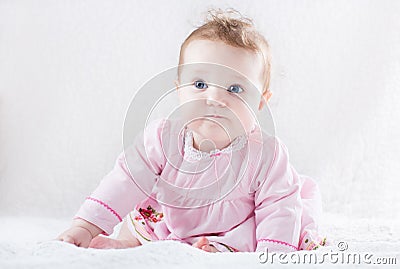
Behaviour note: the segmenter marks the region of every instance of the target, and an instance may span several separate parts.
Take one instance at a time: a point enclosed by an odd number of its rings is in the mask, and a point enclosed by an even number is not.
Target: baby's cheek
[[[246,131],[250,131],[254,125],[255,121],[253,114],[249,108],[243,105],[239,106],[241,107],[237,107],[236,112],[236,114],[241,125],[241,128],[245,129]]]

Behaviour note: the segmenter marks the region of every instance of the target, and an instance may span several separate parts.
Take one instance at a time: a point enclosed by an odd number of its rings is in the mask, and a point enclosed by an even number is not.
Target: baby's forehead
[[[184,50],[181,61],[182,64],[200,64],[196,67],[190,67],[187,71],[190,73],[205,74],[203,75],[212,74],[222,75],[225,77],[229,76],[243,79],[247,79],[253,82],[257,82],[261,79],[264,68],[264,63],[262,55],[255,51],[240,47],[235,47],[227,44],[221,41],[203,40],[192,40]],[[209,65],[200,66],[201,63]]]

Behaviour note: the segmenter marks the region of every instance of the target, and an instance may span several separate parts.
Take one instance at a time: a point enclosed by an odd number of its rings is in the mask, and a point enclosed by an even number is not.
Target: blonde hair
[[[218,9],[210,9],[208,12],[205,23],[193,31],[185,40],[181,45],[179,59],[179,65],[183,64],[183,57],[185,49],[192,40],[200,39],[214,41],[221,41],[232,46],[249,50],[254,52],[258,52],[262,54],[264,62],[263,75],[264,83],[262,92],[265,92],[269,90],[270,82],[270,76],[271,60],[269,44],[266,40],[255,28],[251,19],[244,17],[237,11],[231,8],[225,11]]]

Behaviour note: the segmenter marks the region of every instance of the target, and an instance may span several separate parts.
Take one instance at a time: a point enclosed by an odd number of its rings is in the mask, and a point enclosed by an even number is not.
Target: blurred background
[[[253,19],[256,26],[269,40],[273,57],[270,107],[275,119],[276,133],[288,147],[291,162],[298,172],[313,177],[319,184],[322,193],[324,211],[351,217],[400,219],[400,204],[397,199],[400,188],[399,172],[400,162],[400,38],[400,1],[294,1],[206,1],[107,1],[103,0],[73,1],[62,0],[18,1],[0,0],[0,215],[72,218],[87,195],[91,193],[105,174],[111,170],[117,156],[123,149],[122,138],[124,117],[134,93],[153,76],[177,64],[180,45],[188,34],[202,22],[208,8],[234,8]]]

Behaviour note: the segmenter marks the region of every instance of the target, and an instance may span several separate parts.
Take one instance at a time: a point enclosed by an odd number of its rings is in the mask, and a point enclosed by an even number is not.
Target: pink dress
[[[256,127],[249,135],[236,137],[228,147],[208,153],[194,149],[192,132],[177,120],[160,119],[152,122],[136,137],[135,142],[120,154],[112,171],[104,177],[100,184],[81,206],[75,217],[84,219],[102,229],[106,235],[111,234],[114,228],[126,215],[129,229],[143,244],[158,240],[178,240],[191,245],[204,235],[219,251],[244,252],[264,251],[275,252],[289,252],[299,250],[310,250],[325,245],[326,238],[319,235],[318,219],[322,211],[320,192],[316,184],[310,177],[299,175],[289,162],[289,157],[286,146],[275,136],[270,136]]]

